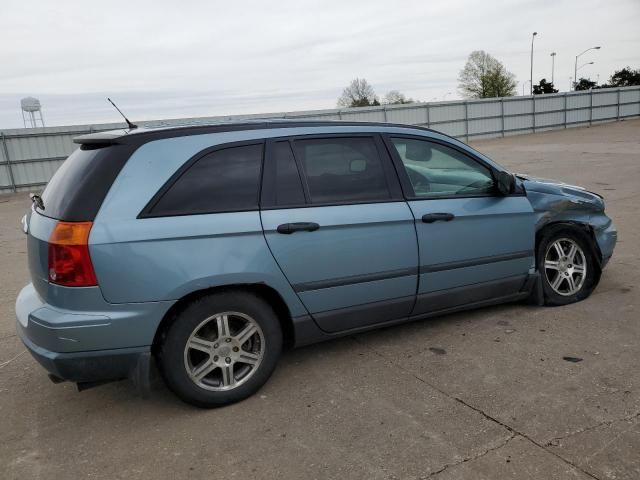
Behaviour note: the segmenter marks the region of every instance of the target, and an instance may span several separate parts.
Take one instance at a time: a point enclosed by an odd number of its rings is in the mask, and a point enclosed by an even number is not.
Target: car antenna
[[[134,129],[138,128],[138,126],[132,123],[123,113],[117,106],[110,98],[106,98],[120,114],[124,119],[128,125],[129,129]]]

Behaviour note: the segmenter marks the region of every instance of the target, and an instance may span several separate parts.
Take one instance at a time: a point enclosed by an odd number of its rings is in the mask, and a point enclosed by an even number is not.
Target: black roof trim
[[[321,121],[309,120],[310,121],[282,120],[276,120],[212,124],[201,125],[171,126],[152,128],[141,127],[135,130],[114,130],[84,135],[74,138],[74,142],[83,145],[95,145],[128,144],[139,145],[154,140],[185,136],[247,130],[281,128],[354,126],[371,127],[392,127],[426,131],[451,138],[453,137],[429,128],[419,126],[378,122]]]

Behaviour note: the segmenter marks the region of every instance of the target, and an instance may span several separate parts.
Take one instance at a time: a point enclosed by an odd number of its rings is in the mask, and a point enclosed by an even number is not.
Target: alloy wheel
[[[586,257],[583,250],[574,240],[567,238],[560,238],[549,245],[545,254],[544,268],[547,281],[554,292],[563,296],[569,296],[577,294],[583,286],[587,275],[587,266]]]
[[[184,351],[184,365],[191,380],[200,387],[207,390],[220,391],[231,390],[245,383],[258,369],[264,356],[265,344],[263,332],[259,325],[251,316],[238,312],[222,312],[209,317],[200,323],[193,331],[186,343]]]

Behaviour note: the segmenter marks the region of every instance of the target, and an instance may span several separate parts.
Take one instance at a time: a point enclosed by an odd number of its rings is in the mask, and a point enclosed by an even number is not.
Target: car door
[[[419,247],[419,282],[417,300],[412,315],[418,315],[445,310],[467,304],[478,304],[498,298],[506,299],[517,294],[522,289],[530,271],[534,266],[534,252],[535,238],[533,210],[523,191],[504,196],[495,189],[493,167],[454,144],[418,136],[386,136],[385,141],[395,161],[409,205],[414,215]]]
[[[414,303],[417,284],[418,252],[412,212],[403,197],[395,170],[380,137],[376,135],[324,135],[269,140],[267,145],[261,204],[261,217],[266,241],[284,274],[319,327],[327,332],[336,332],[408,317]]]

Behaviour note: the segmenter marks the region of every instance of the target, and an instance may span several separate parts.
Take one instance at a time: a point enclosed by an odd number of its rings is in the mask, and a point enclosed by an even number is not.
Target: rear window
[[[58,169],[49,182],[41,196],[44,204],[44,210],[37,209],[39,213],[49,217],[66,221],[93,221],[110,187],[133,151],[133,147],[126,145],[117,145],[95,148],[83,145],[69,156]]]
[[[152,207],[149,213],[142,216],[168,216],[227,212],[258,209],[258,203],[263,151],[263,143],[225,148],[214,151],[203,156],[190,166],[166,190]]]

